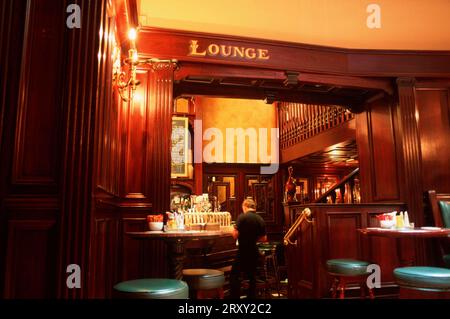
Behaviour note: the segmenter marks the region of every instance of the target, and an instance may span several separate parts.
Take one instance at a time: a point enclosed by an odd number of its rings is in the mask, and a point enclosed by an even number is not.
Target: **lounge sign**
[[[270,60],[269,51],[265,49],[249,47],[218,44],[212,43],[207,46],[200,46],[197,40],[190,40],[189,51],[188,56],[199,57],[204,57],[208,56],[212,57],[235,58],[241,58],[249,60]]]

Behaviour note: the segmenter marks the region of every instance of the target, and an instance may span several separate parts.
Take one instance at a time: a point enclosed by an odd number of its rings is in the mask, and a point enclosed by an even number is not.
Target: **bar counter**
[[[214,238],[224,236],[232,236],[232,228],[229,229],[225,230],[210,231],[204,230],[180,230],[158,231],[131,232],[126,233],[132,238],[138,239],[153,238],[166,238],[189,239],[203,239]]]
[[[232,237],[232,227],[224,227],[223,229],[214,231],[204,230],[180,230],[158,231],[128,232],[125,234],[134,239],[140,240],[157,239],[163,240],[166,244],[168,249],[168,257],[169,273],[171,278],[178,279],[182,279],[182,272],[186,255],[186,251],[185,244],[190,241],[207,239],[212,240],[223,237]]]

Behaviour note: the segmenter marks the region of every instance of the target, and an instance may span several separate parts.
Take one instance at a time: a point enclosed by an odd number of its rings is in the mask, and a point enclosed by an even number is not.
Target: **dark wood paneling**
[[[91,191],[93,120],[96,111],[99,31],[104,1],[82,0],[78,2],[83,9],[81,30],[67,29],[65,9],[70,1],[30,0],[1,2],[2,48],[2,65],[9,66],[2,70],[1,89],[7,91],[6,95],[2,94],[1,117],[1,159],[0,214],[1,230],[0,261],[2,295],[9,296],[69,297],[82,296],[87,289],[86,276],[82,276],[82,289],[69,290],[66,285],[66,268],[68,264],[78,263],[85,275],[88,271],[89,243],[89,209]],[[12,273],[12,263],[19,266],[16,274]],[[3,75],[7,76],[7,83],[3,82]],[[30,280],[27,287],[23,280]],[[30,229],[36,224],[37,230]],[[37,265],[33,268],[34,258]],[[29,249],[22,248],[28,245]]]
[[[54,220],[10,220],[8,224],[8,243],[6,263],[6,274],[4,298],[52,298],[55,294],[55,278],[54,274],[55,270],[56,254],[56,229]]]
[[[167,247],[166,243],[162,240],[155,239],[157,240],[144,241],[144,246],[145,259],[144,268],[144,277],[155,278],[169,278],[170,276],[169,272],[168,257]]]
[[[363,202],[392,202],[401,200],[400,187],[400,171],[398,157],[400,152],[397,148],[396,126],[395,115],[393,112],[393,101],[388,98],[384,98],[371,103],[368,107],[368,111],[357,115],[356,120],[356,139],[358,148],[361,184],[361,194]]]
[[[353,258],[356,256],[361,258],[361,247],[358,238],[358,233],[350,230],[361,228],[361,216],[360,212],[356,213],[342,211],[337,213],[330,208],[327,212],[327,227],[328,233],[327,240],[329,255],[329,259],[340,258]]]
[[[120,280],[129,280],[142,277],[144,270],[144,260],[146,253],[144,250],[144,246],[145,242],[132,239],[124,235],[122,239],[122,249],[121,247],[122,256],[118,261],[118,265],[121,269],[121,276]],[[122,220],[121,234],[125,234],[126,232],[137,231],[145,231],[149,229],[146,222],[146,218],[135,218],[125,217]],[[148,254],[152,254],[149,250]]]
[[[124,175],[124,180],[123,185],[125,188],[122,195],[127,198],[139,198],[143,199],[149,196],[149,189],[148,184],[151,177],[148,175],[149,169],[147,169],[148,157],[151,153],[149,146],[149,142],[152,137],[152,133],[148,126],[148,120],[149,114],[147,100],[147,94],[146,90],[150,73],[147,69],[139,72],[138,78],[141,82],[141,86],[136,90],[135,98],[132,103],[123,103],[122,108],[121,120],[124,124],[125,131],[121,133],[125,138],[125,143],[123,151]]]
[[[372,178],[372,183],[374,191],[372,200],[378,202],[383,201],[391,201],[400,200],[397,167],[396,147],[393,122],[393,117],[390,100],[380,100],[371,105],[370,114],[370,124],[371,140],[370,142],[372,158],[371,163],[373,171]]]
[[[371,238],[363,238],[365,244],[363,254],[365,259],[373,263],[383,266],[381,273],[382,282],[394,283],[395,281],[392,270],[401,265],[400,260],[400,256],[398,255],[397,244],[394,240],[387,238],[373,237]],[[367,227],[379,227],[379,222],[376,218],[377,213],[369,212],[367,215]],[[413,254],[414,250],[409,247],[412,251]]]
[[[123,103],[117,90],[113,90],[112,83],[112,68],[113,62],[111,58],[113,51],[114,42],[112,40],[115,35],[115,21],[114,16],[105,14],[102,18],[101,27],[108,36],[105,40],[100,42],[99,55],[99,68],[98,81],[105,84],[98,90],[98,105],[96,117],[96,141],[97,145],[94,160],[96,172],[94,187],[98,187],[109,194],[118,195],[119,191],[118,186],[122,173],[119,166],[120,162],[120,155],[123,151],[123,145],[119,142],[121,134],[120,126],[124,121],[120,122],[120,113],[128,110]],[[113,11],[113,8],[106,6],[106,11]]]
[[[281,176],[282,172],[280,171],[272,175],[260,175],[260,165],[254,164],[203,164],[203,192],[208,192],[207,176],[233,176],[235,179],[235,198],[230,204],[232,211],[230,211],[233,220],[236,220],[241,212],[241,204],[247,196],[253,196],[254,189],[248,186],[248,180],[251,179],[259,180],[258,185],[262,187],[260,190],[264,190],[267,197],[264,204],[267,211],[261,212],[261,217],[263,217],[266,223],[266,230],[272,236],[278,237],[281,232],[283,225],[283,210],[281,205],[283,193],[280,189],[281,183]]]
[[[119,247],[118,234],[118,222],[113,218],[105,217],[103,218],[95,218],[93,225],[93,232],[92,243],[94,244],[92,248],[92,254],[89,283],[90,287],[89,292],[89,297],[101,297],[106,298],[111,297],[113,285],[117,283],[117,251],[117,247]]]
[[[61,92],[60,88],[61,74],[64,65],[62,61],[62,44],[63,34],[60,30],[64,24],[64,15],[60,15],[64,10],[64,3],[60,1],[56,4],[50,0],[38,1],[28,0],[28,12],[25,22],[24,46],[22,60],[14,156],[13,169],[13,184],[27,184],[52,185],[56,184],[58,168],[59,136],[58,132],[60,120],[60,104]],[[42,63],[42,56],[47,59],[53,63]]]
[[[422,165],[423,190],[435,190],[439,193],[450,193],[450,149],[449,145],[450,135],[450,94],[448,89],[421,89],[416,91],[416,99],[419,118],[418,125],[420,138]]]
[[[393,204],[382,203],[378,204],[329,204],[289,205],[285,207],[292,211],[301,212],[305,207],[311,208],[313,223],[304,223],[291,239],[293,241],[297,240],[297,246],[289,245],[285,247],[289,281],[289,298],[319,298],[328,297],[331,284],[326,267],[326,260],[334,258],[346,258],[364,260],[377,263],[382,268],[382,285],[381,294],[393,284],[392,270],[400,265],[398,255],[399,251],[395,239],[368,238],[361,235],[356,229],[371,226],[378,226],[378,222],[373,220],[375,215],[386,212],[404,210],[404,204]],[[399,250],[412,261],[417,261],[413,246],[402,245]]]
[[[13,104],[17,105],[17,98],[19,85],[17,85],[20,77],[20,72],[21,58],[16,58],[21,56],[23,48],[22,41],[14,41],[11,39],[22,39],[24,30],[24,23],[26,12],[26,1],[3,1],[0,6],[0,63],[1,67],[0,76],[0,148],[4,142],[3,138],[4,130],[4,126],[10,125],[16,121],[12,120],[15,116],[15,109],[9,120],[4,117],[10,112],[9,106]],[[2,160],[3,165],[6,163]]]

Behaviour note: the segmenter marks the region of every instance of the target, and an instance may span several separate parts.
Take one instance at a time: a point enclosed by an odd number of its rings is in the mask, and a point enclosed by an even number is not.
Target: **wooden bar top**
[[[446,237],[450,237],[450,228],[428,227],[424,227],[409,229],[388,229],[375,227],[368,228],[358,229],[358,231],[365,235],[374,236],[396,238],[412,237],[417,238],[429,238]]]
[[[163,238],[161,239],[168,238],[166,239],[175,238],[188,238],[192,239],[199,238],[203,239],[204,238],[210,238],[226,236],[232,236],[232,232],[231,228],[226,230],[209,231],[199,230],[187,230],[183,231],[181,230],[159,231],[130,232],[125,233],[130,237],[138,239],[155,238]]]

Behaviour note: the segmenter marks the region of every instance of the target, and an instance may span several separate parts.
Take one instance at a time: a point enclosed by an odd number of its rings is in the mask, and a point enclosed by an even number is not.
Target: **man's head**
[[[253,199],[248,198],[244,200],[242,204],[242,209],[244,213],[247,213],[249,211],[255,211],[256,209],[256,205]]]

